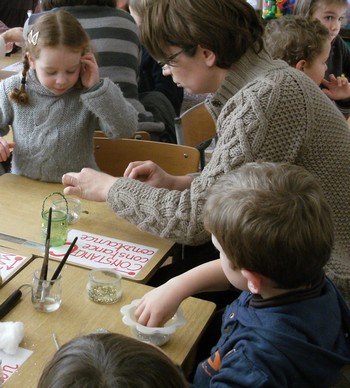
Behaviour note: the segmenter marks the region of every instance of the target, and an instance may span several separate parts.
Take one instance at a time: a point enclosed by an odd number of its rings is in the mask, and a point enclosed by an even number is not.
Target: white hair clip
[[[27,39],[29,43],[35,46],[37,45],[39,35],[39,31],[37,31],[37,32],[33,34],[33,30],[32,29],[28,35]]]

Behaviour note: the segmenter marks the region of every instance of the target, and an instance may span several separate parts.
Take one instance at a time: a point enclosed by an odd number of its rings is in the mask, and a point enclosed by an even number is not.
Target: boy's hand
[[[336,77],[332,74],[331,74],[328,81],[324,79],[321,84],[322,85],[326,87],[327,88],[322,89],[325,94],[330,98],[333,100],[342,100],[350,98],[350,85],[348,79],[344,76],[340,76]]]
[[[182,301],[182,300],[177,297],[177,293],[170,281],[144,295],[135,311],[135,317],[140,324],[151,327],[162,327],[167,321],[173,317]]]
[[[0,137],[0,162],[4,162],[9,158],[11,154],[11,150],[16,146],[16,143],[12,142],[8,143],[4,138]]]
[[[100,80],[99,71],[98,65],[95,57],[92,53],[88,53],[81,57],[81,70],[80,75],[81,81],[84,87],[88,89],[92,87]]]

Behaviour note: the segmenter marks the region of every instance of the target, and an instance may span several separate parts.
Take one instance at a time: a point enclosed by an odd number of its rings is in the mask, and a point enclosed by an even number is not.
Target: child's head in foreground
[[[315,177],[303,168],[285,163],[279,164],[265,162],[265,163],[249,163],[221,177],[211,189],[204,210],[204,223],[208,231],[212,233],[214,241],[221,251],[221,261],[224,271],[230,282],[238,288],[247,289],[247,279],[241,271],[259,274],[270,281],[273,289],[289,290],[301,287],[307,287],[317,283],[323,275],[323,268],[329,259],[333,243],[333,227],[330,207],[326,201],[321,188]],[[240,283],[236,282],[239,277]]]
[[[330,34],[327,28],[317,19],[313,20],[307,19],[301,16],[295,16],[291,15],[282,17],[269,21],[265,28],[265,38],[266,46],[271,55],[275,59],[283,59],[290,65],[302,71],[317,83],[317,85],[320,85],[325,75],[327,68],[326,63],[328,59],[331,47],[331,41]]]
[[[179,368],[160,350],[152,345],[141,342],[135,339],[114,333],[106,334],[92,334],[75,338],[62,346],[45,368],[39,381],[38,388],[123,388],[127,387],[134,388],[178,388],[188,386]]]

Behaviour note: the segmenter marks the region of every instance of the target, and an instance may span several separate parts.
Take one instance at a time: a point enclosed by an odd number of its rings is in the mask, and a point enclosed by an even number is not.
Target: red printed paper
[[[134,278],[159,250],[156,248],[115,239],[90,233],[77,230],[71,230],[68,234],[66,245],[59,247],[52,247],[49,252],[50,257],[59,259],[63,257],[67,251],[68,247],[75,237],[79,237],[67,261],[73,263],[90,268],[109,268],[117,270],[124,277]]]
[[[0,272],[2,279],[3,283],[4,282],[15,272],[22,266],[26,263],[29,258],[29,257],[19,255],[11,253],[0,252]]]
[[[19,367],[29,358],[33,351],[29,350],[19,347],[15,355],[9,355],[0,350],[1,369],[0,374],[0,387],[1,385],[1,379],[3,380],[2,383],[6,382],[14,373],[18,371]]]

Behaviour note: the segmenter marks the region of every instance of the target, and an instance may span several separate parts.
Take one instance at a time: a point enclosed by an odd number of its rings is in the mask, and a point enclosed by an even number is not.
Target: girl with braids
[[[98,66],[95,58],[90,49],[90,39],[76,18],[66,11],[61,10],[55,13],[46,14],[38,19],[28,35],[24,51],[23,72],[5,80],[0,85],[0,136],[7,135],[11,124],[15,141],[11,143],[0,137],[0,162],[7,161],[13,148],[11,172],[34,179],[58,183],[64,173],[71,170],[78,171],[84,167],[98,168],[93,155],[93,133],[95,129],[102,129],[108,137],[130,137],[137,127],[137,112],[125,99],[119,87],[108,79],[100,79]]]

